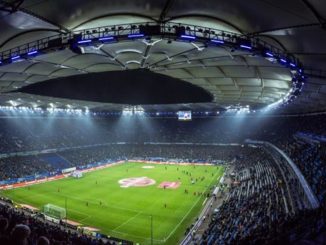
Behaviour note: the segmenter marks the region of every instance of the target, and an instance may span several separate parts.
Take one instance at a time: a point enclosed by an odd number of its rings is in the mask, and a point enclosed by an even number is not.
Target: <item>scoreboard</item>
[[[191,111],[178,111],[178,120],[183,121],[190,121],[192,119],[192,115]]]

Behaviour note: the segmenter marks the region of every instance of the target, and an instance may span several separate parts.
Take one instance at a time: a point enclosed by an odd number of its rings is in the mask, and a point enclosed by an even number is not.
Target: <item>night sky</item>
[[[85,74],[54,79],[47,81],[34,84],[24,87],[18,91],[32,94],[71,99],[99,102],[131,104],[163,104],[186,103],[211,102],[213,98],[206,90],[175,78],[163,75],[142,69],[137,70],[117,71]]]

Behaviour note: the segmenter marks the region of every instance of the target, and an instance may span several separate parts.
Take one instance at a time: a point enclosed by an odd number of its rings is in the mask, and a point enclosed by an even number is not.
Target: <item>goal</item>
[[[43,212],[44,214],[53,218],[60,219],[62,219],[66,217],[66,209],[52,204],[45,204],[43,208]]]
[[[72,172],[72,177],[77,178],[81,178],[83,175],[84,174],[80,171],[76,170],[77,171]]]

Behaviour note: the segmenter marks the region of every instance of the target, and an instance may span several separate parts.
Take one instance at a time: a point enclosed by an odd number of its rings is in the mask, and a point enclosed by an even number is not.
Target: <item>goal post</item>
[[[43,212],[44,214],[53,218],[59,219],[63,219],[66,218],[66,209],[52,204],[45,204],[43,208]]]
[[[79,178],[83,177],[83,173],[81,171],[75,170],[76,171],[72,172],[71,176],[75,178]]]

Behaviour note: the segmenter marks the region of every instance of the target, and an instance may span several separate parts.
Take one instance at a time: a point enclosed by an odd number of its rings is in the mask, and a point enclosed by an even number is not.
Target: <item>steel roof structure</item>
[[[290,68],[245,48],[235,48],[231,45],[214,45],[205,41],[214,39],[227,41],[234,37],[246,37],[269,45],[270,49],[285,57],[289,57],[301,65],[308,77],[300,94],[281,110],[290,113],[304,113],[326,110],[326,25],[326,2],[314,0],[254,0],[250,1],[234,0],[223,1],[173,0],[138,1],[118,0],[107,1],[101,0],[92,1],[82,0],[76,1],[58,0],[54,1],[40,0],[15,0],[13,1],[0,1],[0,59],[2,63],[0,67],[0,105],[8,105],[8,101],[14,101],[21,106],[45,106],[50,103],[57,103],[58,107],[63,107],[69,104],[76,108],[87,107],[97,109],[120,109],[123,105],[68,100],[13,92],[19,88],[55,78],[88,73],[142,68],[166,75],[175,77],[201,87],[210,92],[214,98],[211,103],[180,105],[147,105],[144,109],[174,109],[185,107],[192,109],[203,109],[225,107],[238,104],[262,107],[276,102],[285,97],[293,86],[293,72]],[[128,39],[128,35],[141,33],[139,28],[146,25],[159,26],[167,33],[174,32],[177,26],[182,26],[189,38],[182,39],[175,36],[159,34]],[[95,38],[97,42],[79,44],[77,52],[71,48],[71,38],[75,38],[76,42]],[[34,50],[33,46],[47,50],[39,55],[26,55]],[[108,40],[98,41],[102,37],[114,37],[114,41]],[[59,36],[61,41],[55,46]]]

